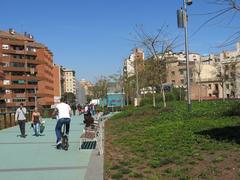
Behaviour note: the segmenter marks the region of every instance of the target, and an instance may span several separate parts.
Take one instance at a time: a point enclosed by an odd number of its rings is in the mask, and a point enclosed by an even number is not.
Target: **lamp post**
[[[35,86],[34,91],[34,103],[36,109],[37,106],[37,88]]]
[[[190,85],[190,81],[189,60],[189,56],[188,39],[188,21],[187,10],[187,6],[192,4],[192,0],[183,0],[183,10],[181,7],[181,9],[177,11],[178,25],[179,28],[184,28],[185,40],[185,48],[186,64],[187,82],[187,96],[188,108],[188,112],[190,112],[192,111],[191,98]]]

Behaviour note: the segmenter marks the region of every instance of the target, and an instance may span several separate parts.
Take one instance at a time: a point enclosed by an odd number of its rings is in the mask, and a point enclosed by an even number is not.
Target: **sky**
[[[154,33],[163,25],[167,26],[167,31],[171,37],[180,36],[179,41],[182,42],[184,35],[183,30],[177,28],[176,12],[182,5],[182,0],[37,0],[11,0],[11,1],[1,1],[0,30],[6,30],[12,28],[21,33],[27,32],[33,35],[35,40],[46,45],[54,53],[54,62],[76,71],[77,79],[86,79],[94,82],[102,75],[106,76],[121,72],[124,59],[128,57],[132,51],[136,46],[133,35],[136,25],[143,25],[145,31]],[[226,8],[223,6],[209,3],[214,0],[193,0],[193,4],[188,7],[189,21],[189,51],[205,54],[220,52],[224,48],[215,48],[240,27],[236,26],[238,20],[237,15],[233,18],[224,15],[214,21],[209,23],[195,33],[194,32],[213,14],[204,15],[204,14]],[[175,50],[185,50],[182,45]],[[227,49],[234,47],[225,47]]]

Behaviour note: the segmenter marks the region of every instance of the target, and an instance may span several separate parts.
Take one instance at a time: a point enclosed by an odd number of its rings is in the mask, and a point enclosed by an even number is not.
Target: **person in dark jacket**
[[[90,111],[88,111],[88,112],[84,114],[84,119],[85,127],[90,127],[94,122],[94,120],[92,116],[91,115]]]

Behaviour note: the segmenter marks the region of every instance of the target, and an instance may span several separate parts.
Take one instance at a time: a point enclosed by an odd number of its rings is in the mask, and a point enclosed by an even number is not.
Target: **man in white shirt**
[[[25,138],[26,136],[25,131],[26,115],[26,109],[27,108],[23,107],[23,103],[21,103],[19,108],[16,110],[15,117],[15,121],[17,121],[18,122],[21,134],[20,137],[21,137]]]
[[[61,147],[62,131],[62,127],[65,123],[66,127],[66,135],[70,134],[69,133],[71,117],[71,107],[63,101],[61,99],[61,103],[57,104],[56,108],[55,109],[54,114],[57,115],[57,123],[55,129],[56,136],[57,138],[57,142],[56,140],[57,146],[56,144],[57,149],[60,149]]]

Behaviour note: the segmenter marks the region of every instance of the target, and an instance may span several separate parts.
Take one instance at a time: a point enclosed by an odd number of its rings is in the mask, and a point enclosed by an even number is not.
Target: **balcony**
[[[21,103],[23,103],[25,107],[26,106],[34,106],[35,104],[35,102],[10,102],[12,103],[6,103],[6,106],[9,107],[16,107],[20,106]]]
[[[37,87],[37,85],[30,85],[26,84],[28,85],[24,84],[20,84],[22,85],[16,84],[12,84],[10,85],[4,85],[5,89],[33,89]]]
[[[9,94],[0,94],[0,100],[1,98],[3,99],[7,98],[5,99],[19,98],[34,97],[35,97],[35,93],[26,93],[28,94],[22,93],[13,93]],[[38,93],[37,96],[38,97],[40,97]]]
[[[12,66],[6,67],[1,67],[0,65],[0,70],[5,71],[11,71],[26,72],[30,72],[31,70],[31,68],[19,67],[10,67]]]
[[[15,62],[22,63],[33,64],[37,64],[35,65],[41,64],[41,61],[37,59],[36,60],[26,59],[19,59],[12,57],[1,57],[2,61],[5,62]]]
[[[10,80],[36,80],[36,81],[40,79],[39,77],[35,76],[24,76],[26,75],[18,76],[11,75],[7,75],[6,74],[5,79]]]
[[[2,53],[5,54],[10,54],[25,55],[30,55],[37,56],[37,53],[32,51],[20,50],[6,49],[2,49]]]

